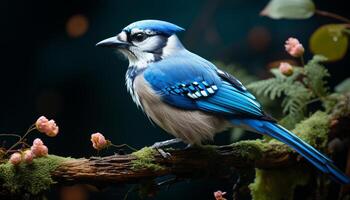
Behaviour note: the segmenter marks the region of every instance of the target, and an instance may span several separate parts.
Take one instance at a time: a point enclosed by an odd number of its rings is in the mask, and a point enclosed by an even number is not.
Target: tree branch
[[[146,159],[133,154],[125,155],[116,155],[105,157],[95,157],[88,159],[76,159],[64,162],[55,170],[52,173],[53,179],[60,182],[98,183],[130,183],[137,182],[143,179],[150,179],[170,174],[185,178],[189,178],[195,176],[227,176],[227,169],[252,167],[265,168],[273,168],[287,166],[295,162],[295,155],[284,145],[280,143],[265,143],[259,140],[253,141],[245,141],[226,146],[213,146],[201,148],[193,148],[182,150],[169,150],[171,158],[164,158],[156,151],[148,148],[140,150],[150,152]],[[150,163],[142,165],[142,162],[150,162]]]

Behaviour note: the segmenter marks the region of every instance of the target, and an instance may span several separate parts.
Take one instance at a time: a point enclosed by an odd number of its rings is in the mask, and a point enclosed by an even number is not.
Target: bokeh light
[[[73,38],[76,38],[81,36],[85,34],[87,31],[89,27],[89,23],[88,19],[84,15],[78,14],[76,15],[74,15],[69,18],[66,24],[66,31],[69,36]]]
[[[266,27],[260,26],[255,26],[249,31],[248,36],[248,43],[250,47],[254,50],[259,52],[264,51],[266,50],[271,42],[271,36],[270,32]]]
[[[72,185],[74,186],[70,186],[62,187],[61,190],[60,197],[61,195],[61,200],[87,200],[88,198],[88,193],[84,185]]]

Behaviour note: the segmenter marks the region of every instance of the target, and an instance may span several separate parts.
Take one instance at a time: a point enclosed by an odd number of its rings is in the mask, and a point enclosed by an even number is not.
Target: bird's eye
[[[144,41],[147,37],[148,36],[144,33],[137,33],[133,35],[132,36],[132,41],[140,42]]]

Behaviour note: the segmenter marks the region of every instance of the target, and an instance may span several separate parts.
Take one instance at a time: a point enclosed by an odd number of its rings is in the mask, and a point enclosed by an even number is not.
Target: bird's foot
[[[178,138],[173,138],[175,139],[172,139],[164,141],[154,143],[151,147],[154,148],[158,149],[159,148],[172,145],[172,144],[176,144],[177,143],[182,142],[182,140]]]
[[[166,152],[162,149],[160,148],[164,147],[174,144],[181,142],[182,142],[182,140],[177,138],[173,139],[172,139],[164,141],[154,143],[151,147],[152,148],[156,149],[162,156],[162,157],[167,159],[170,158],[171,154],[167,152]]]

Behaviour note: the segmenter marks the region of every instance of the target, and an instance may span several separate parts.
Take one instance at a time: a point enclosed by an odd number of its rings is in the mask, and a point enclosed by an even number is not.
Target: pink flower
[[[223,192],[219,190],[215,192],[214,191],[214,196],[216,200],[225,200],[227,199],[223,197],[224,194],[225,196],[226,192]]]
[[[59,128],[55,122],[54,120],[49,120],[44,116],[42,116],[38,118],[35,124],[38,131],[44,133],[48,136],[50,137],[54,137],[58,134],[59,130]]]
[[[31,150],[26,150],[26,152],[25,150],[23,154],[24,156],[23,157],[25,162],[28,164],[31,164],[33,160],[34,156]]]
[[[34,141],[32,146],[31,147],[31,153],[32,153],[34,157],[40,157],[47,156],[48,154],[48,150],[47,146],[45,146],[41,140],[42,139],[36,138]]]
[[[289,63],[285,62],[281,62],[279,66],[279,70],[283,75],[288,76],[292,75],[293,73],[293,68]]]
[[[97,132],[97,133],[92,134],[91,137],[91,141],[93,145],[93,149],[94,148],[98,150],[102,150],[102,149],[107,147],[108,145],[108,143],[104,136],[100,133]]]
[[[33,146],[37,146],[44,145],[44,144],[40,138],[36,138],[33,142]]]
[[[14,165],[17,165],[21,163],[22,159],[22,155],[20,153],[16,152],[17,153],[13,153],[10,157],[9,162]]]
[[[298,41],[298,39],[290,37],[286,42],[285,45],[285,49],[290,55],[294,57],[298,57],[302,56],[304,52],[304,48],[302,44]]]

